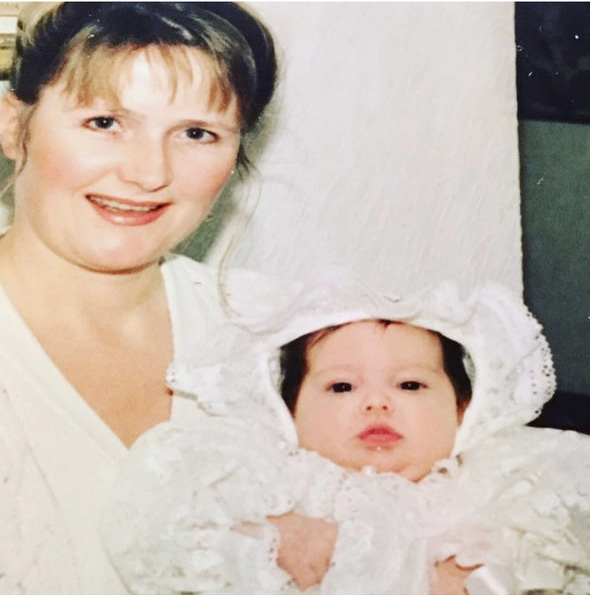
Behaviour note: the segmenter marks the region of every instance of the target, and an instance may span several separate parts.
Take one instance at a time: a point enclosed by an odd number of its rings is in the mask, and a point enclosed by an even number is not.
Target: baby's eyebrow
[[[401,372],[428,372],[437,374],[442,372],[443,373],[445,372],[443,366],[420,363],[410,364],[404,365],[397,369]]]
[[[340,364],[318,367],[316,367],[312,364],[310,364],[308,374],[320,375],[324,374],[341,373],[348,373],[352,372],[356,370],[356,366],[353,364]]]

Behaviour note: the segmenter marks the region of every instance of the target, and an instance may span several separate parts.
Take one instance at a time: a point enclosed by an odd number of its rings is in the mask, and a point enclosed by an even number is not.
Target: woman
[[[0,119],[3,152],[15,165],[13,224],[0,239],[0,532],[0,593],[126,593],[100,546],[96,526],[101,507],[128,446],[147,429],[168,418],[187,414],[191,404],[166,389],[166,366],[195,340],[208,340],[223,313],[215,273],[185,258],[169,256],[168,252],[200,224],[237,165],[245,165],[244,140],[253,129],[273,93],[276,67],[272,40],[266,28],[243,8],[227,3],[47,3],[24,6],[11,76],[11,89],[2,100]],[[280,554],[283,565],[297,576],[298,551],[288,543],[302,544],[296,533],[326,530],[317,520],[305,525],[290,517],[277,520],[286,549]],[[268,283],[243,274],[229,280],[231,299],[246,310],[272,291]],[[331,552],[333,527],[327,536],[323,567]]]

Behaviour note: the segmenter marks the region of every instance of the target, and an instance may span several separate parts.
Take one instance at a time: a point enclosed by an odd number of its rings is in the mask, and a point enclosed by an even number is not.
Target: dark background
[[[533,425],[579,430],[590,434],[590,95],[590,3],[534,2],[517,2],[515,6],[515,27],[522,204],[524,295],[526,303],[543,325],[553,352],[559,389]]]

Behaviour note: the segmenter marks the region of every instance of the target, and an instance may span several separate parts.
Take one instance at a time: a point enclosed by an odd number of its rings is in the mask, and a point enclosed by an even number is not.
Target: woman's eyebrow
[[[115,115],[119,115],[138,122],[144,121],[150,119],[150,114],[145,114],[126,107],[120,103],[116,102],[108,102],[104,100],[98,100],[92,102],[79,104],[71,106],[72,111],[81,110],[90,110],[98,113],[103,112]],[[212,128],[220,129],[233,134],[239,134],[240,128],[238,123],[229,124],[222,115],[220,118],[212,113],[211,118],[203,117],[199,114],[194,117],[185,117],[174,123],[174,127],[199,128],[207,129]]]
[[[222,120],[214,118],[209,119],[197,118],[193,119],[189,118],[185,118],[178,123],[179,126],[206,128],[217,128],[222,129],[228,132],[235,133],[239,133],[239,125],[237,124],[230,125]]]

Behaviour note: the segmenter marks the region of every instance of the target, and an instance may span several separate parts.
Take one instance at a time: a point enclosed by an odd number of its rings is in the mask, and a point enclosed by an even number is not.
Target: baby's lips
[[[403,437],[390,426],[386,424],[371,424],[364,429],[357,437],[364,443],[371,446],[390,446],[402,438]]]

